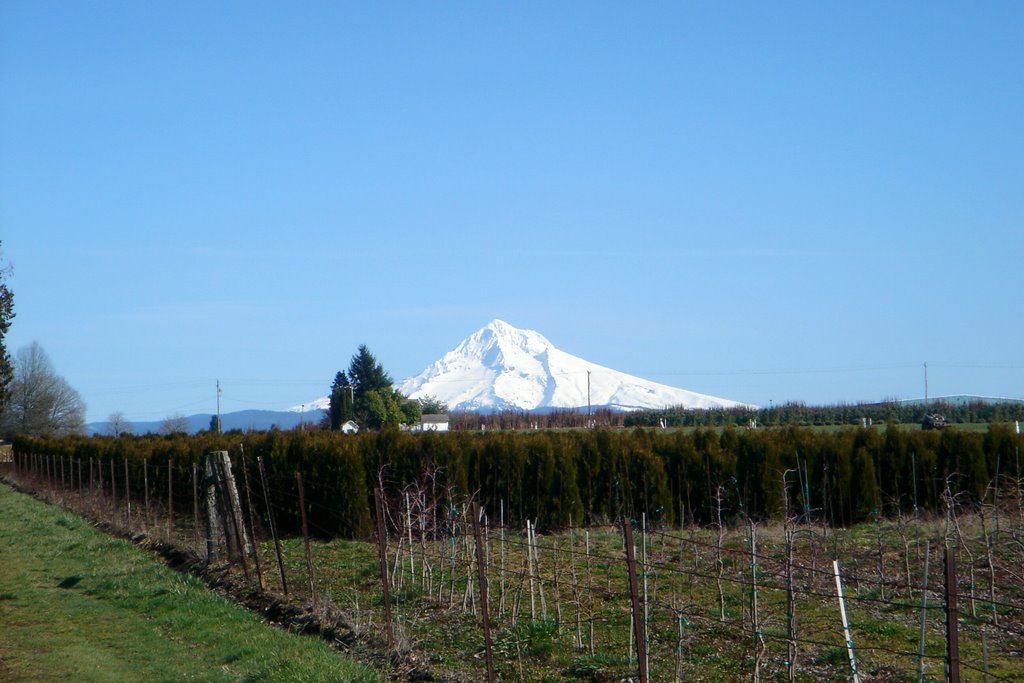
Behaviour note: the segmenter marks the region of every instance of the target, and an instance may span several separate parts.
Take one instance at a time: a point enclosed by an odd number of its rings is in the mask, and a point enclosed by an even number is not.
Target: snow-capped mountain
[[[609,407],[622,410],[653,409],[675,406],[704,409],[748,405],[739,402],[672,387],[629,375],[592,363],[559,350],[538,332],[517,328],[501,320],[493,320],[415,377],[404,380],[395,388],[411,398],[435,397],[448,404],[451,410],[486,411],[508,409],[530,410],[554,408],[585,408],[588,404],[588,374],[589,378],[589,404],[593,407]]]
[[[306,412],[314,410],[328,410],[330,406],[330,396],[323,396],[301,405],[297,405],[286,408],[287,412]]]

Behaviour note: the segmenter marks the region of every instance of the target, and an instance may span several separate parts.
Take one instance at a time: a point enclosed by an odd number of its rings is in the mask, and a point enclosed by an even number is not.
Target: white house
[[[359,430],[357,423],[351,420],[348,420],[340,425],[340,429],[342,433],[349,434],[356,434]]]
[[[430,414],[421,416],[421,423],[419,427],[419,431],[430,431],[445,432],[449,431],[449,424],[450,420],[448,414]]]

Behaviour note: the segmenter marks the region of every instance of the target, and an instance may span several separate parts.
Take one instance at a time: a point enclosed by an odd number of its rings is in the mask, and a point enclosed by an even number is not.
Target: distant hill
[[[283,430],[293,429],[301,424],[318,424],[323,416],[323,412],[318,409],[303,412],[287,411],[250,410],[221,414],[222,431],[239,430],[250,430],[257,431],[266,430],[276,427]],[[209,413],[201,413],[185,417],[189,434],[208,429],[213,415]],[[165,420],[143,421],[129,423],[130,431],[135,434],[158,433]],[[86,434],[110,434],[110,422],[93,422],[86,425]]]
[[[926,402],[925,398],[906,399],[898,401],[901,404],[911,406],[920,406],[938,404],[950,405],[960,407],[966,406],[972,404],[982,404],[989,405],[1013,403],[1019,403],[1024,404],[1024,399],[1016,398],[990,397],[971,395],[954,395],[950,396],[945,396],[929,397]]]

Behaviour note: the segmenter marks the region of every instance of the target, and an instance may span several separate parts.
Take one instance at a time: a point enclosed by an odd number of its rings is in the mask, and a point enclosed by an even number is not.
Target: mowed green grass
[[[303,681],[379,681],[381,677],[365,667],[345,659],[317,638],[292,635],[264,624],[257,617],[209,591],[196,578],[173,571],[127,541],[111,537],[95,529],[78,516],[40,502],[0,484],[0,680],[9,681]]]

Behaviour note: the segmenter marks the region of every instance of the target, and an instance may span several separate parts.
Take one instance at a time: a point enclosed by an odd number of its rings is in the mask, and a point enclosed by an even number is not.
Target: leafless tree
[[[37,341],[16,352],[14,363],[14,378],[11,385],[11,398],[3,420],[3,433],[33,435],[54,434],[63,435],[83,432],[84,426],[85,404],[76,390],[71,387],[63,377],[57,375],[47,354]]]
[[[163,435],[167,435],[179,433],[189,433],[188,419],[179,413],[170,416],[163,420],[159,428],[159,433]]]
[[[118,437],[127,432],[131,432],[131,425],[124,415],[121,411],[115,411],[108,416],[107,421],[107,431],[111,436]]]

